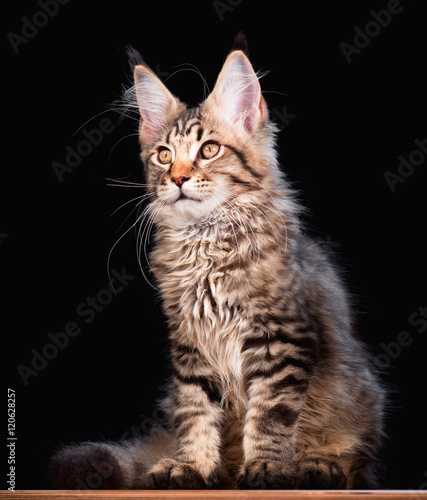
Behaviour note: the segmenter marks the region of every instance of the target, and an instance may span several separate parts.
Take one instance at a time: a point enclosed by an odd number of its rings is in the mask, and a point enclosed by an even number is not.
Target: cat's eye
[[[218,153],[220,149],[220,145],[219,145],[215,143],[211,142],[209,143],[205,143],[202,147],[200,151],[200,156],[205,159],[210,159],[216,156]]]
[[[167,164],[171,163],[172,159],[172,153],[169,149],[165,148],[162,148],[158,153],[158,154],[157,158],[159,162],[163,164]]]

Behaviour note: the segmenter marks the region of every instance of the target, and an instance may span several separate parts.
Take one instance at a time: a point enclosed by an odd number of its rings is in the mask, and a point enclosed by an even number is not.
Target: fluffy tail
[[[52,457],[49,470],[54,489],[145,489],[149,487],[146,477],[149,469],[162,458],[171,457],[175,449],[175,443],[171,434],[163,428],[157,428],[152,430],[149,436],[120,442],[85,442],[66,446],[58,450]]]

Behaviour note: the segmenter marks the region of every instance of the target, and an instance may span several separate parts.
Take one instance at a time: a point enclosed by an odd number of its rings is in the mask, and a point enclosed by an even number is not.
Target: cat
[[[277,127],[271,119],[257,77],[248,57],[246,41],[240,36],[225,62],[211,94],[197,107],[188,107],[174,96],[134,50],[129,51],[134,68],[134,87],[128,92],[140,114],[139,135],[148,202],[141,220],[156,226],[150,265],[159,289],[170,332],[171,376],[161,405],[168,423],[154,427],[148,436],[120,442],[90,442],[68,445],[53,456],[51,466],[54,488],[76,488],[95,470],[107,470],[99,486],[108,489],[242,488],[313,489],[372,488],[379,487],[378,456],[383,441],[386,391],[370,363],[368,351],[353,331],[352,300],[328,251],[308,235],[301,221],[302,208],[278,163],[276,151]]]

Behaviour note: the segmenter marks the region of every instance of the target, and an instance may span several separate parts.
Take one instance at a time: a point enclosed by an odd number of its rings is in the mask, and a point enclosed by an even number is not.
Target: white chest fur
[[[243,316],[236,307],[230,304],[230,295],[234,278],[227,265],[233,256],[209,237],[174,245],[169,240],[167,249],[158,247],[154,257],[155,266],[160,272],[159,280],[166,313],[169,317],[172,337],[182,341],[191,342],[202,354],[212,373],[222,384],[224,399],[235,402],[245,399],[243,388],[242,332],[247,327]],[[161,258],[167,254],[168,259]]]

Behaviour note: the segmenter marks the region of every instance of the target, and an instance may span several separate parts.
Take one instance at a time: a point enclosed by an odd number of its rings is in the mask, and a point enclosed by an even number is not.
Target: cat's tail
[[[149,468],[162,458],[171,457],[175,449],[174,437],[165,428],[159,427],[152,430],[149,436],[142,438],[136,438],[119,442],[86,442],[68,445],[61,448],[54,454],[50,462],[49,473],[53,488],[58,489],[145,489],[149,487],[146,477]]]

